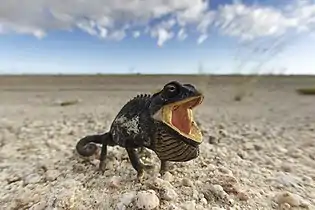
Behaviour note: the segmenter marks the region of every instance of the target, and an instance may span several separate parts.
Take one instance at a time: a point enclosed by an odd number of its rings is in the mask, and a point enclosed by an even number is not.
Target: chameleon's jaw
[[[198,96],[194,97],[191,97],[187,99],[167,105],[161,109],[161,120],[166,124],[179,133],[183,136],[194,141],[198,143],[202,143],[202,133],[200,128],[199,128],[194,120],[193,115],[193,110],[194,108],[202,103],[204,98],[203,96]]]

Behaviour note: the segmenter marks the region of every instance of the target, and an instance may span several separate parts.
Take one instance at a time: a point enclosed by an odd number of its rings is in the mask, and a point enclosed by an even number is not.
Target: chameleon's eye
[[[172,85],[167,86],[167,91],[170,92],[175,92],[176,90],[176,86],[171,84]]]
[[[179,91],[178,87],[174,84],[168,84],[166,87],[165,85],[164,92],[167,97],[173,97],[177,95]]]

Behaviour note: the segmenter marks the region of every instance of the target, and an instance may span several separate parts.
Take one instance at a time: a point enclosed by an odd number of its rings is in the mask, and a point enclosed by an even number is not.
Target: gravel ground
[[[191,82],[197,85],[201,84],[206,96],[204,103],[197,109],[195,115],[205,134],[200,156],[195,160],[185,163],[173,163],[170,171],[161,178],[158,173],[159,161],[154,153],[149,150],[142,154],[143,159],[156,165],[155,170],[147,172],[143,183],[136,183],[136,175],[123,148],[109,147],[106,172],[103,176],[97,172],[98,156],[83,159],[74,150],[77,140],[86,135],[105,132],[122,105],[137,93],[153,91],[173,78],[141,78],[112,82],[107,78],[102,81],[90,79],[72,79],[70,84],[53,78],[49,84],[38,78],[25,79],[17,85],[18,79],[0,79],[0,118],[0,209],[30,209],[34,210],[47,209],[117,209],[121,210],[138,209],[198,210],[207,209],[211,210],[238,209],[246,210],[265,209],[315,209],[315,97],[297,95],[294,90],[302,85],[315,84],[315,78],[267,79],[249,86],[250,94],[240,101],[232,100],[239,89],[234,79],[216,79],[199,82],[198,78],[179,78],[180,81]],[[60,106],[60,102],[75,100],[73,105]],[[139,85],[131,83],[135,80]]]

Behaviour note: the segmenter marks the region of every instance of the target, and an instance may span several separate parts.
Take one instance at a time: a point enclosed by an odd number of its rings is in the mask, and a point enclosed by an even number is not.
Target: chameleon
[[[204,100],[204,95],[191,84],[181,83],[177,81],[169,81],[164,87],[155,93],[151,94],[138,94],[128,101],[120,110],[112,122],[108,131],[101,134],[88,135],[80,139],[76,145],[76,151],[81,155],[87,157],[93,155],[97,150],[97,144],[101,144],[101,152],[99,158],[100,162],[98,167],[99,171],[104,172],[106,168],[107,146],[119,146],[125,148],[132,166],[136,170],[138,181],[143,178],[145,170],[152,166],[142,163],[139,157],[138,149],[145,148],[149,149],[155,153],[160,160],[160,168],[159,172],[162,176],[167,171],[169,162],[185,162],[196,158],[200,155],[199,146],[203,141],[202,131],[194,120],[193,112],[194,108],[200,105]]]

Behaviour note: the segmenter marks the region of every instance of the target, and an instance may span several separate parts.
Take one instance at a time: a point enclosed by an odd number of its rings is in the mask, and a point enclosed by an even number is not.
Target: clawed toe
[[[103,173],[104,173],[106,169],[106,165],[105,162],[101,162],[99,165],[99,171]]]
[[[152,170],[156,167],[152,164],[143,164],[142,166],[144,170]]]
[[[159,172],[161,176],[164,176],[167,171],[165,170],[160,170]]]
[[[137,173],[137,181],[141,183],[142,181],[143,183],[144,177],[144,172],[145,171],[141,170]]]

